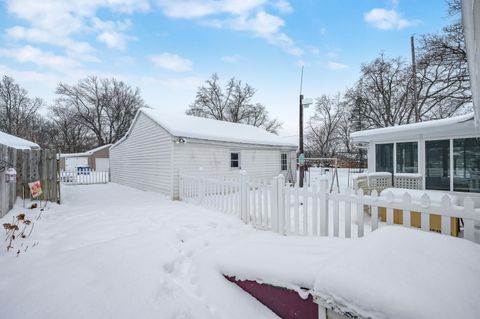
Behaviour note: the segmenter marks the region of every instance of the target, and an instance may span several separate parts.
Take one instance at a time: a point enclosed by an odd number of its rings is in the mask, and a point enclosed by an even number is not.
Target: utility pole
[[[304,163],[301,162],[302,158],[304,158],[304,154],[303,127],[303,94],[300,94],[299,101],[299,187],[303,187],[304,175]],[[303,74],[303,69],[302,72]]]
[[[303,127],[303,96],[302,92],[303,78],[303,67],[302,65],[301,76],[300,88],[299,103],[299,158],[299,187],[303,187],[304,175],[304,163],[301,162],[301,159],[304,158],[304,154]]]
[[[414,35],[411,35],[411,46],[412,64],[412,68],[413,78],[412,76],[413,84],[413,100],[415,115],[415,122],[419,122],[419,114],[417,96],[417,81],[416,65],[415,52],[415,48]]]

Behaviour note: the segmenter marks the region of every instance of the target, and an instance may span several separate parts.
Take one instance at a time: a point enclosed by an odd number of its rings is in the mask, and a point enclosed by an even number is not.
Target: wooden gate
[[[59,199],[59,192],[57,180],[57,152],[54,150],[20,150],[0,144],[0,159],[8,163],[8,166],[11,166],[17,170],[16,182],[12,183],[6,183],[5,176],[5,171],[0,172],[0,217],[4,216],[13,206],[17,197],[26,198],[30,198],[31,196],[28,185],[29,182],[40,180],[44,194],[39,198],[57,203]]]

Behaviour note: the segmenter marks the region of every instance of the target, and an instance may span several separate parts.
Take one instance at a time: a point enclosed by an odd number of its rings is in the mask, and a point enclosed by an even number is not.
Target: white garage
[[[110,148],[110,159],[111,181],[144,190],[156,191],[173,198],[178,198],[178,179],[180,170],[185,173],[202,171],[203,174],[230,174],[243,169],[256,178],[270,178],[281,173],[294,179],[296,167],[296,153],[297,145],[263,129],[249,125],[190,116],[177,116],[167,115],[153,109],[141,109],[137,113],[127,134]]]

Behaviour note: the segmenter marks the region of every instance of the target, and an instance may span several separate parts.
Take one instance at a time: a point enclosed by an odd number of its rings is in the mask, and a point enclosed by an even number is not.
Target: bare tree
[[[195,101],[191,104],[186,112],[189,115],[210,118],[225,121],[248,124],[263,128],[270,132],[277,133],[282,124],[276,119],[271,119],[265,106],[259,103],[252,103],[252,99],[255,94],[256,90],[248,84],[242,84],[242,82],[233,78],[228,81],[224,89],[220,86],[218,74],[214,73],[209,79],[205,81],[205,85],[201,86],[197,91]]]
[[[146,106],[140,95],[139,88],[133,88],[121,81],[119,81],[114,78],[98,78],[94,75],[80,80],[76,85],[71,85],[60,83],[57,88],[56,92],[58,96],[57,103],[75,111],[76,119],[91,132],[95,137],[98,145],[102,145],[115,142],[123,136],[127,131],[138,109]]]
[[[30,98],[27,91],[19,86],[14,80],[15,79],[4,75],[0,83],[0,130],[1,130],[7,133],[29,139],[31,138],[33,121],[40,116],[37,112],[43,103],[41,99],[37,98]]]
[[[333,157],[344,147],[344,136],[342,136],[342,124],[346,119],[346,104],[342,99],[340,94],[332,96],[324,95],[317,99],[315,106],[315,112],[308,122],[307,126],[306,141],[306,148],[309,153],[322,157]]]
[[[94,136],[89,132],[88,128],[84,126],[79,116],[74,108],[65,105],[57,101],[57,103],[50,107],[50,118],[52,122],[52,126],[56,132],[56,134],[52,140],[53,140],[57,148],[66,153],[73,153],[85,151],[94,146],[95,142]]]
[[[349,103],[353,105],[363,116],[364,128],[386,127],[400,124],[409,123],[412,118],[413,112],[412,104],[409,102],[410,78],[405,62],[399,58],[386,58],[383,53],[372,62],[362,65],[360,79],[346,97],[350,99]]]
[[[419,84],[418,89],[418,96],[420,116],[425,119],[450,117],[458,111],[464,111],[471,103],[471,96],[468,65],[462,24],[460,18],[461,0],[452,0],[448,3],[449,7],[449,15],[453,17],[458,17],[453,23],[443,28],[443,33],[437,34],[429,34],[423,35],[420,39],[419,57],[417,68],[417,77]]]

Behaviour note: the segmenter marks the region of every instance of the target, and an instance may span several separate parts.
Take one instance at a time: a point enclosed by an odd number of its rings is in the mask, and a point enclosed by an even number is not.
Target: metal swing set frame
[[[338,165],[338,159],[336,158],[305,158],[305,165],[309,167],[314,167],[309,165],[309,164],[314,163],[320,163],[329,162],[333,163],[333,173],[330,188],[330,192],[332,192],[334,186],[334,182],[336,184],[337,190],[340,190],[339,184],[338,173],[338,169],[337,171]],[[309,175],[308,182],[310,186],[310,169],[308,169],[308,177]]]

